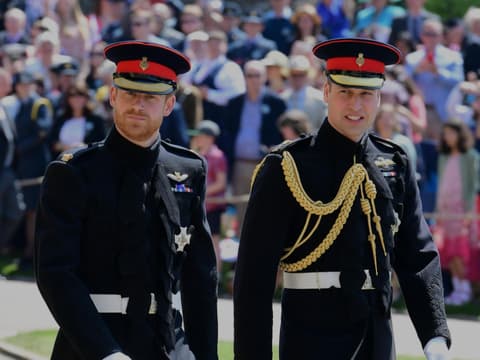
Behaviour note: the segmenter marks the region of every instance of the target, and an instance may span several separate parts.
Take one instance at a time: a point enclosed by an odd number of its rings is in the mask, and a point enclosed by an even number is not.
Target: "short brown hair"
[[[310,131],[310,120],[308,115],[303,111],[296,109],[292,109],[282,114],[277,121],[277,125],[279,129],[286,127],[290,127],[294,131],[297,136],[311,132]]]

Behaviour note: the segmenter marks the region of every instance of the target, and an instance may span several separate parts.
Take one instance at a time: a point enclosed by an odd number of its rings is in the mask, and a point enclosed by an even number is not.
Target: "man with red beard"
[[[51,359],[131,359],[140,360],[163,359],[217,359],[216,263],[211,237],[204,210],[206,165],[204,159],[189,150],[168,144],[160,139],[159,129],[163,120],[174,108],[177,75],[190,70],[189,60],[177,51],[154,43],[128,41],[108,45],[105,50],[106,57],[117,65],[110,94],[110,103],[113,109],[114,126],[104,141],[64,153],[49,165],[45,175],[39,208],[36,238],[36,278],[41,293],[60,327]],[[172,309],[172,294],[181,289],[185,332],[178,326],[179,312]]]

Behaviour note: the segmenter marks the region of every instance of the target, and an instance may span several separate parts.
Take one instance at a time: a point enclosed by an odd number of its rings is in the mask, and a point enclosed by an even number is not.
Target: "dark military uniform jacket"
[[[422,345],[433,337],[442,336],[450,342],[444,309],[442,285],[438,253],[424,219],[414,174],[401,148],[371,135],[365,135],[359,143],[355,143],[338,133],[326,119],[317,135],[307,137],[280,148],[267,156],[260,168],[253,185],[241,237],[234,289],[235,329],[235,359],[271,359],[272,327],[272,298],[278,266],[286,248],[291,247],[302,232],[308,213],[300,204],[287,183],[282,164],[288,150],[296,165],[302,187],[312,201],[320,201],[325,204],[332,202],[347,171],[355,163],[362,164],[376,188],[375,208],[380,220],[386,251],[385,256],[374,223],[371,228],[377,239],[375,243],[378,274],[377,276],[369,235],[367,218],[361,210],[359,190],[355,197],[345,223],[331,245],[321,256],[314,258],[306,267],[288,268],[288,272],[338,272],[341,288],[315,289],[285,289],[282,298],[282,319],[280,339],[280,359],[359,359],[378,360],[395,359],[395,355],[390,317],[391,295],[390,273],[393,268],[397,273],[409,312]],[[341,207],[330,214],[323,215],[318,226],[308,240],[282,262],[288,264],[294,264],[312,254],[327,236],[342,211]],[[366,278],[365,269],[371,274],[374,290],[361,290]],[[318,217],[314,216],[304,234],[311,232]]]
[[[181,288],[185,330],[190,347],[197,359],[217,359],[217,328],[215,256],[204,210],[205,181],[206,165],[204,160],[189,150],[158,141],[151,148],[142,148],[126,140],[113,128],[105,141],[70,153],[64,153],[49,165],[45,177],[38,211],[36,241],[36,276],[40,291],[60,327],[51,359],[101,359],[116,351],[122,351],[136,360],[168,359],[167,354],[175,344],[171,303],[171,291]],[[89,294],[117,294],[129,298],[126,313],[99,313]],[[156,297],[157,307],[155,314],[149,313],[152,293]]]

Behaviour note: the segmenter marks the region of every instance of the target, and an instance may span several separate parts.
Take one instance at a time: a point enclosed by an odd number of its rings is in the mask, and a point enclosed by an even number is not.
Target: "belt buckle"
[[[120,298],[121,314],[125,315],[126,313],[127,315],[127,310],[129,299],[129,297],[122,297]]]
[[[150,293],[151,299],[149,308],[148,313],[149,314],[156,314],[157,312],[157,303],[155,299],[155,295],[152,293]]]
[[[315,275],[316,282],[317,288],[318,290],[336,288],[341,288],[341,285],[339,281],[339,273],[337,272],[316,272]],[[320,278],[322,275],[322,279]]]

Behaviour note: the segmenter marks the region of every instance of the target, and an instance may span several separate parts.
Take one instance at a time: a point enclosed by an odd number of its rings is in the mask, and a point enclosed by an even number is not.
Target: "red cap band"
[[[326,65],[327,70],[341,70],[345,71],[366,72],[376,73],[383,74],[385,70],[385,65],[383,62],[367,58],[359,57],[335,57],[327,60]]]
[[[116,73],[133,73],[149,75],[158,77],[164,79],[175,81],[177,81],[176,73],[171,69],[163,65],[153,62],[147,60],[147,58],[143,58],[142,60],[130,60],[120,61],[117,65]]]

